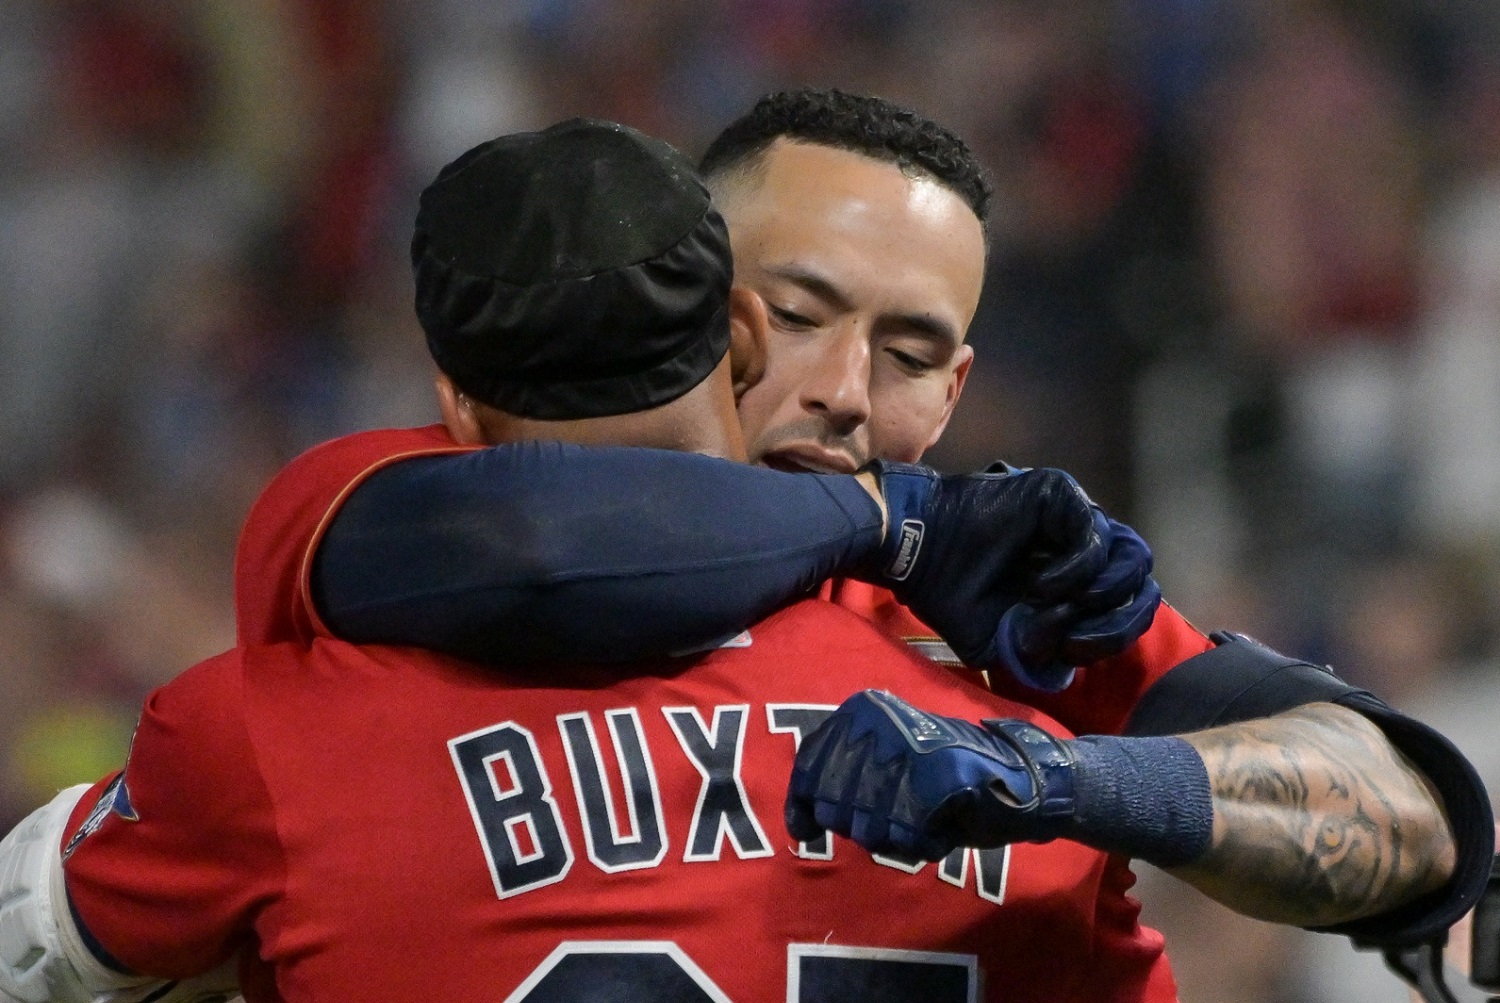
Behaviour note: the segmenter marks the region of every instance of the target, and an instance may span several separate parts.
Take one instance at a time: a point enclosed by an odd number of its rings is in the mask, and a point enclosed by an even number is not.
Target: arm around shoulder
[[[393,463],[359,484],[342,505],[318,547],[312,571],[312,594],[319,613],[337,637],[357,643],[408,643],[487,663],[625,662],[711,646],[738,632],[826,579],[864,561],[882,542],[883,515],[866,478],[783,473],[693,454],[638,448],[588,448],[557,443],[529,442]]]

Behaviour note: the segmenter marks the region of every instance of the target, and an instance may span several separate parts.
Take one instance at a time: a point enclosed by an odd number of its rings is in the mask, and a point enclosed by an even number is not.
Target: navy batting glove
[[[1001,663],[1034,688],[1058,691],[1071,683],[1077,665],[1085,665],[1123,652],[1150,628],[1162,598],[1160,587],[1150,575],[1153,560],[1147,544],[1129,527],[1110,519],[1111,538],[1109,563],[1092,585],[1073,596],[1027,598],[1006,612],[997,635]]]
[[[1016,469],[1000,463],[980,474],[942,476],[926,467],[878,461],[872,465],[879,473],[890,525],[878,567],[866,569],[860,576],[888,588],[945,639],[966,665],[1005,669],[1025,684],[1048,692],[1065,688],[1073,678],[1074,666],[1126,649],[1148,628],[1161,596],[1150,576],[1151,552],[1132,530],[1106,517],[1070,475],[1055,469]]]
[[[795,761],[785,808],[787,831],[805,842],[828,830],[850,838],[873,851],[936,861],[958,846],[992,847],[1018,841],[1047,840],[1062,834],[1073,814],[1072,757],[1064,742],[1023,721],[986,721],[983,726],[927,713],[884,691],[867,690],[850,698],[802,742]]]
[[[960,846],[989,847],[1064,837],[1169,867],[1197,860],[1210,846],[1213,820],[1212,796],[1206,769],[1195,749],[1181,738],[1092,736],[1064,740],[1020,719],[988,719],[978,724],[922,711],[888,692],[868,690],[849,698],[800,744],[789,784],[784,816],[790,836],[807,843],[827,829],[876,852],[936,861]]]

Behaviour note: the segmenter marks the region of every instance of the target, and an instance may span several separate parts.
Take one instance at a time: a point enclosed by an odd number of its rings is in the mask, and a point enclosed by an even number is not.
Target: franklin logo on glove
[[[886,576],[892,580],[903,581],[909,576],[914,566],[920,549],[925,526],[920,520],[908,519],[901,523],[899,543],[897,553],[886,572]]]

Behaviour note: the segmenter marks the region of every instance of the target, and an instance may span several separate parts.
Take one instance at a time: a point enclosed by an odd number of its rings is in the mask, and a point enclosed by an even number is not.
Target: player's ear
[[[946,428],[952,413],[961,395],[973,362],[973,349],[969,344],[960,345],[950,365],[944,409],[940,419],[935,426],[923,451],[934,446]]]
[[[766,303],[760,295],[745,287],[736,284],[731,288],[729,302],[731,374],[736,401],[748,389],[758,383],[764,373],[765,367],[769,319]]]
[[[434,380],[443,422],[452,438],[461,445],[482,445],[488,442],[475,402],[461,391],[446,374],[439,372]]]

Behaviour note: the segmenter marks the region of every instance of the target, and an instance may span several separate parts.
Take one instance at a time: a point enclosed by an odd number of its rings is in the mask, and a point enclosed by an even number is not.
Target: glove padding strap
[[[980,725],[923,711],[887,692],[867,690],[850,698],[802,742],[793,770],[786,805],[786,825],[791,836],[807,842],[827,829],[854,840],[872,851],[936,860],[960,846],[991,847],[1017,842],[1044,842],[1061,836],[1170,867],[1196,859],[1210,846],[1213,812],[1207,771],[1193,747],[1177,738],[1120,739],[1108,735],[1063,740],[1024,720],[988,719]]]

